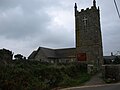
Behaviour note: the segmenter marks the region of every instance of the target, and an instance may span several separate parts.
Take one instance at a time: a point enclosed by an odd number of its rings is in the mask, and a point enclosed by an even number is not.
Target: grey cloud
[[[17,39],[28,37],[34,36],[38,34],[39,32],[39,36],[40,35],[46,32],[47,30],[47,26],[49,26],[50,20],[51,17],[46,13],[47,9],[51,7],[56,7],[61,4],[59,2],[55,2],[55,0],[1,0],[0,3],[0,34],[8,38]]]
[[[0,39],[1,40],[3,40],[1,45],[0,46],[1,48],[6,46],[6,47],[11,49],[16,52],[18,52],[17,48],[22,48],[22,50],[20,49],[19,52],[29,55],[31,52],[33,50],[40,46],[52,47],[53,48],[67,47],[71,47],[75,46],[74,25],[70,24],[64,24],[65,21],[67,21],[66,17],[64,12],[71,12],[67,15],[71,14],[73,15],[72,17],[67,19],[71,19],[70,22],[74,22],[74,5],[75,1],[78,5],[78,9],[80,10],[82,8],[86,8],[92,5],[92,0],[0,0],[0,36],[5,38]],[[104,50],[104,54],[107,55],[112,51],[119,50],[120,40],[119,42],[120,34],[119,36],[120,31],[119,30],[120,26],[118,17],[114,7],[113,0],[97,0],[97,4],[100,6],[101,16],[102,33],[103,38]],[[58,17],[62,15],[62,18],[64,18],[60,23],[64,23],[60,26],[58,25],[53,25],[57,23],[52,21]],[[12,47],[14,43],[18,43],[16,42],[21,41],[21,44],[19,44],[15,47]],[[51,15],[51,10],[56,14],[56,17],[55,17]],[[56,12],[57,14],[58,13],[60,9],[63,13],[61,14],[57,16]],[[116,0],[118,4],[120,10],[120,1]],[[6,45],[6,42],[9,42],[10,45]],[[24,51],[27,50],[29,51]]]
[[[62,31],[60,31],[61,29],[57,29],[56,31],[58,32],[50,32],[49,35],[43,38],[42,41],[44,44],[47,43],[50,45],[47,45],[53,48],[55,48],[62,47],[60,48],[67,47],[73,47],[74,45],[74,37],[73,33],[69,32],[68,32],[64,29],[62,28]]]
[[[39,34],[47,29],[46,28],[46,27],[50,21],[50,17],[41,9],[37,9],[37,11],[35,8],[34,12],[29,12],[29,13],[23,10],[26,8],[22,7],[17,6],[19,7],[10,8],[5,10],[0,13],[0,34],[6,37],[15,39],[20,38],[24,38],[28,36],[30,37],[30,36],[35,34],[35,33],[39,32]],[[29,10],[31,10],[30,7]],[[39,13],[36,12],[41,12]]]

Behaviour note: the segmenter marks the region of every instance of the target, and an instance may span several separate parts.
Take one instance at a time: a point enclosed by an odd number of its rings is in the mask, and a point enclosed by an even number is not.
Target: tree
[[[22,60],[23,59],[23,55],[19,54],[17,54],[13,57],[18,60]]]
[[[116,55],[114,62],[112,63],[116,64],[120,64],[120,58],[117,56]]]

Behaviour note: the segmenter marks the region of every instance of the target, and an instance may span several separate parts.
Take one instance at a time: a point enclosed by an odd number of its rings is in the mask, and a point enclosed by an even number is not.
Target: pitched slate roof
[[[29,56],[28,59],[34,59],[37,53],[37,51],[33,51]]]
[[[54,49],[47,48],[41,47],[40,46],[40,50],[42,50],[46,57],[56,57],[56,54]]]
[[[103,58],[106,60],[111,60],[115,59],[116,56],[104,56]]]
[[[76,53],[76,49],[74,48],[65,48],[63,49],[57,49],[55,50],[56,52],[57,57],[60,58],[73,57],[75,57]]]
[[[37,54],[39,51],[39,50],[43,50],[42,51],[45,55],[46,57],[51,58],[64,58],[71,57],[75,57],[75,48],[71,48],[57,49],[52,49],[43,47],[39,47],[38,50],[32,52],[30,56],[29,55],[28,59],[34,59]]]

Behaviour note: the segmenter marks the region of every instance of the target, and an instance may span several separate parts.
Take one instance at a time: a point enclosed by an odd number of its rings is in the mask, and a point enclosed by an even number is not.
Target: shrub
[[[18,60],[14,61],[9,62],[7,65],[0,63],[0,89],[3,90],[18,90],[16,89],[23,90],[48,90],[52,88],[59,87],[64,87],[80,85],[80,84],[85,82],[86,81],[90,78],[88,74],[86,74],[86,65],[82,65],[77,63],[67,64],[55,65],[53,64],[43,63],[36,61]]]

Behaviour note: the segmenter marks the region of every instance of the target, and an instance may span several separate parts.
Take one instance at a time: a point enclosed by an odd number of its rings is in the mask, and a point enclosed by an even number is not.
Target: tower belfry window
[[[86,27],[87,25],[87,18],[85,16],[83,19],[84,26]]]

